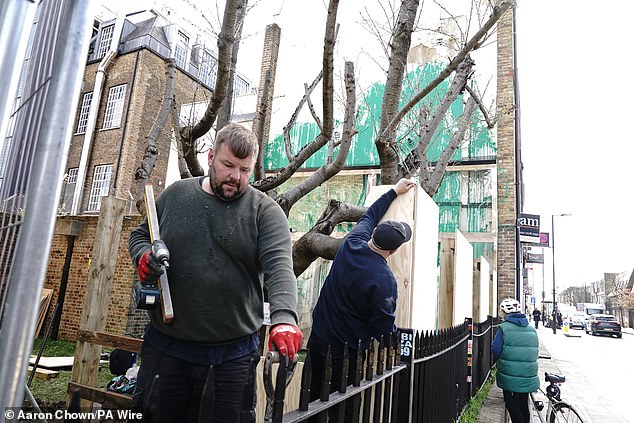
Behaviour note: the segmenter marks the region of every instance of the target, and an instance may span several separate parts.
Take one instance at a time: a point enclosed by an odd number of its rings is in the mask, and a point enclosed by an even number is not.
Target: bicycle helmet
[[[507,314],[512,313],[520,312],[521,311],[521,307],[520,303],[516,300],[512,298],[507,298],[502,301],[500,305],[500,309]]]

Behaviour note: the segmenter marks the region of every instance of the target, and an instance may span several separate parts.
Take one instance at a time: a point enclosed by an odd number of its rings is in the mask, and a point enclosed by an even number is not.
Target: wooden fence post
[[[112,196],[102,197],[99,219],[95,235],[91,263],[88,277],[87,292],[84,302],[80,324],[80,329],[99,331],[104,331],[108,315],[108,310],[121,233],[126,201]],[[71,381],[93,386],[95,385],[101,352],[101,345],[78,340],[71,377]],[[92,401],[82,400],[81,407],[91,407]]]

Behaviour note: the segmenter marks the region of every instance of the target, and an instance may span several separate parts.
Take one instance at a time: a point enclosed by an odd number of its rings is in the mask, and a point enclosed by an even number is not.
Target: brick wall
[[[512,10],[508,10],[500,20],[497,27],[497,74],[497,113],[498,117],[497,130],[497,174],[498,218],[497,269],[498,303],[508,297],[515,297],[516,269],[516,193],[515,160],[514,97],[513,72],[514,74],[513,45]]]
[[[94,238],[98,221],[98,216],[80,216],[78,217],[59,217],[58,220],[77,220],[83,222],[83,228],[81,234],[75,239],[68,279],[66,292],[59,329],[59,339],[74,340],[81,318],[85,294],[87,290],[88,274],[92,257]],[[131,291],[136,272],[130,261],[127,246],[130,232],[140,223],[140,216],[126,216],[124,220],[118,252],[106,327],[107,332],[117,334],[125,334],[128,323],[128,316],[131,311]],[[52,242],[49,263],[44,286],[54,290],[54,295],[48,317],[44,327],[47,325],[58,299],[59,288],[68,244],[68,236],[55,234]]]
[[[260,78],[255,118],[253,122],[253,131],[267,141],[269,138],[271,117],[274,94],[274,88],[276,77],[276,72],[281,33],[280,27],[276,24],[271,24],[266,27]],[[268,74],[268,91],[265,105],[262,98],[265,93],[265,87],[267,80],[267,72]]]
[[[138,198],[143,194],[137,192],[134,178],[135,172],[143,157],[147,146],[147,138],[160,112],[164,96],[167,76],[167,61],[149,50],[143,49],[115,57],[107,71],[107,78],[103,89],[86,177],[81,210],[86,210],[93,177],[94,167],[101,164],[113,164],[113,172],[110,193],[120,198],[130,199],[130,194]],[[166,124],[157,141],[157,158],[151,178],[157,196],[162,191],[166,174],[171,142],[172,117],[168,117]],[[186,74],[177,69],[176,73],[175,90],[176,109],[180,110],[181,104],[208,100],[210,92]],[[126,97],[120,127],[102,130],[109,88],[127,83]],[[67,164],[67,168],[78,167],[85,135],[79,134],[72,137]],[[97,64],[89,64],[86,69],[82,94],[94,90],[95,79]]]

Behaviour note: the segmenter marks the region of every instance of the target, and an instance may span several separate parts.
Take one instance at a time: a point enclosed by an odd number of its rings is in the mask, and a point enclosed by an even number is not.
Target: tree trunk
[[[388,130],[388,126],[397,112],[402,89],[402,84],[406,69],[407,58],[411,43],[411,36],[419,4],[419,0],[403,0],[399,12],[396,25],[392,37],[388,71],[383,99],[380,123],[380,134],[386,133],[386,137],[379,137],[375,142],[381,165],[381,184],[391,184],[396,183],[398,176],[398,156],[393,144],[394,144],[396,134],[395,130]]]
[[[170,111],[174,103],[174,91],[176,67],[173,59],[166,59],[166,86],[161,108],[157,117],[147,138],[147,144],[144,156],[140,164],[135,171],[135,186],[133,190],[133,196],[137,210],[142,214],[145,214],[144,197],[144,185],[149,182],[152,171],[153,170],[159,153],[157,147],[157,140],[165,126]]]

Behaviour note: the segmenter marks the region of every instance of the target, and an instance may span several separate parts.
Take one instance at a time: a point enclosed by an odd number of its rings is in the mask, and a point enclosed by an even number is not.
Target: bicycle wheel
[[[564,402],[560,402],[555,404],[554,403],[549,419],[549,423],[584,423],[584,421],[580,414],[569,404]]]

